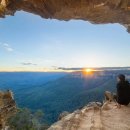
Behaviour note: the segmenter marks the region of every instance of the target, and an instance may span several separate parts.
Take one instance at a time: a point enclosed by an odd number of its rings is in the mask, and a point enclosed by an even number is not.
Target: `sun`
[[[88,73],[89,73],[93,71],[92,69],[88,68],[84,70]]]
[[[94,70],[90,68],[84,68],[83,70],[83,74],[86,75],[92,75]]]

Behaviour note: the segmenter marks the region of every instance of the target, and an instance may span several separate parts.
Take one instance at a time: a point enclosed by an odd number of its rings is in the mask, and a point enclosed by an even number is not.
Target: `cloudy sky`
[[[85,21],[77,20],[72,20],[67,22],[65,21],[51,20],[49,19],[47,20],[35,15],[23,12],[17,12],[14,17],[8,16],[4,19],[0,19],[0,71],[47,71],[51,69],[55,69],[59,67],[65,67],[69,68],[76,67],[111,67],[130,66],[130,34],[127,33],[125,28],[118,24],[96,25],[91,24]]]

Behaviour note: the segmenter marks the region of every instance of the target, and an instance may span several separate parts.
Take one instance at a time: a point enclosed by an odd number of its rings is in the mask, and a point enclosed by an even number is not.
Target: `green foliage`
[[[39,110],[34,113],[32,113],[29,109],[25,108],[21,109],[18,109],[18,111],[14,116],[9,119],[9,126],[14,130],[45,130],[47,128],[47,124],[44,124],[42,123],[43,113],[41,110]]]

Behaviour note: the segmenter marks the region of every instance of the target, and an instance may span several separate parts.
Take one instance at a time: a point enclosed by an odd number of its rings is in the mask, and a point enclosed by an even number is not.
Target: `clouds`
[[[60,67],[56,68],[58,69],[68,71],[69,70],[74,71],[78,71],[83,69],[81,68],[70,68]]]
[[[6,51],[9,52],[13,52],[14,50],[9,44],[5,43],[0,43],[0,47]]]
[[[30,62],[22,62],[21,65],[26,66],[30,66],[31,65],[36,66],[38,65]]]

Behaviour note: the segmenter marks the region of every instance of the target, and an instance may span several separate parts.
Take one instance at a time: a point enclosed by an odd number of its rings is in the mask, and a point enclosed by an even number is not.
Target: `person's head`
[[[121,74],[119,74],[117,78],[117,80],[118,82],[125,81],[125,75]]]

